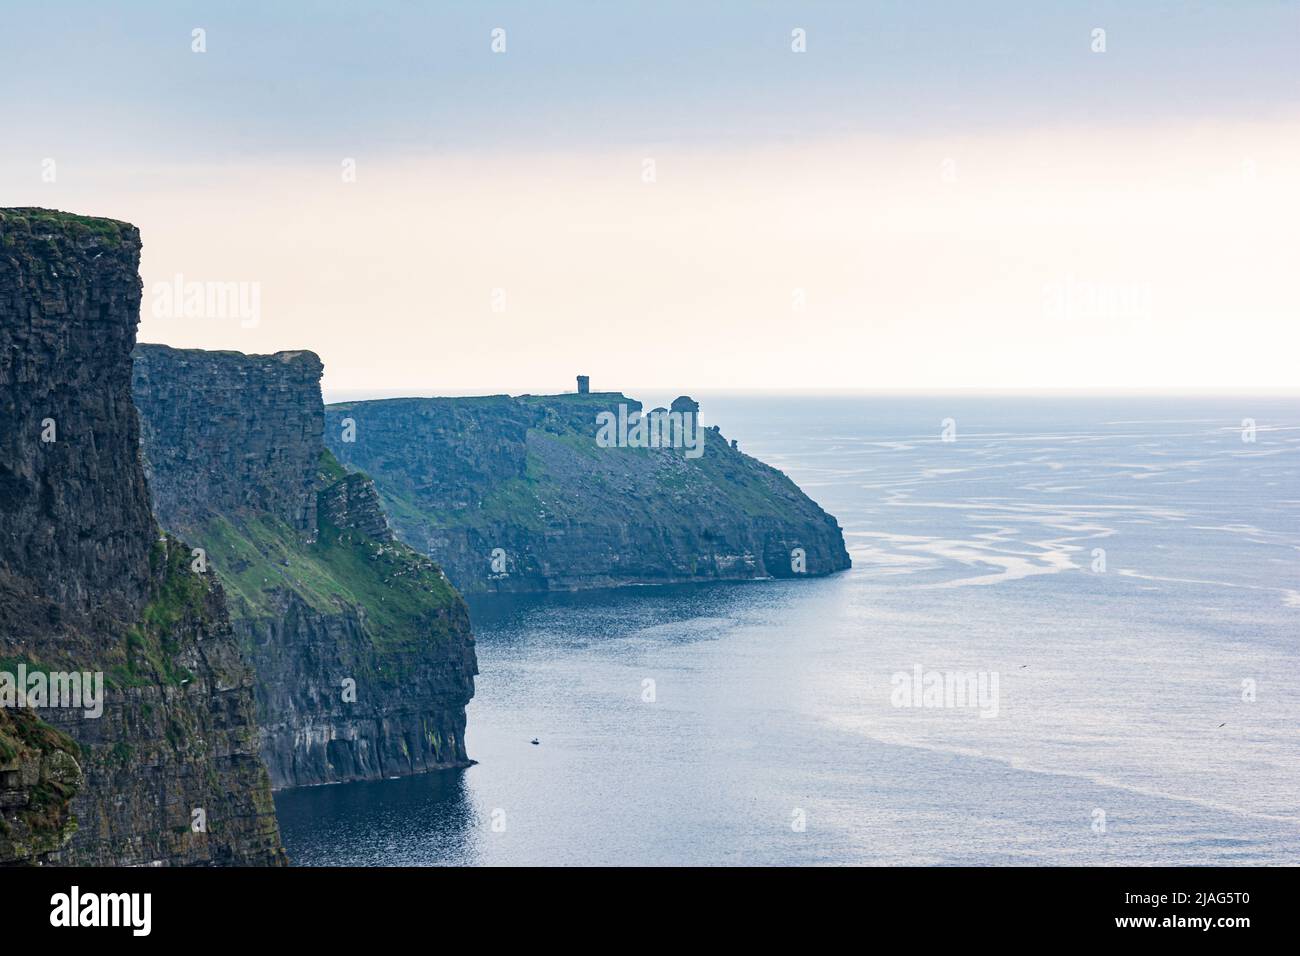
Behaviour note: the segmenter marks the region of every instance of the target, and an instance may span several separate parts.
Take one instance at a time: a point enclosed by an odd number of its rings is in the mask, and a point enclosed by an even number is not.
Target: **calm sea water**
[[[482,675],[469,714],[468,750],[480,763],[465,771],[285,792],[276,798],[285,843],[296,864],[1295,864],[1300,860],[1300,403],[1295,398],[1004,398],[964,397],[704,398],[703,414],[749,452],[784,470],[841,522],[855,564],[852,571],[827,579],[619,591],[511,600],[473,606]],[[893,677],[921,672],[997,674],[997,708],[899,707]],[[955,419],[956,441],[940,440],[943,419]],[[1254,442],[1243,442],[1243,419],[1255,420]]]

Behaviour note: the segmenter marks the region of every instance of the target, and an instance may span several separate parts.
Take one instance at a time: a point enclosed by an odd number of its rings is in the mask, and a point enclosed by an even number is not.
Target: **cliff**
[[[716,428],[700,429],[703,443],[696,452],[681,446],[637,447],[617,443],[619,407],[634,420],[642,404],[615,392],[547,396],[393,399],[326,406],[325,441],[342,463],[372,475],[399,537],[437,560],[463,592],[570,590],[611,586],[829,574],[850,566],[839,525],[783,474],[734,448]],[[698,406],[685,396],[673,403],[673,415],[696,416]]]
[[[0,512],[0,683],[13,690],[15,673],[100,675],[103,708],[0,706],[0,861],[86,865],[283,863],[267,771],[258,756],[251,673],[240,657],[221,586],[212,575],[193,572],[189,546],[161,534],[152,517],[139,452],[138,422],[131,398],[131,355],[140,306],[139,231],[127,224],[36,209],[0,209],[0,421]]]
[[[143,448],[157,515],[164,526],[202,547],[228,594],[235,629],[254,668],[262,753],[276,788],[393,776],[467,765],[465,707],[473,695],[476,660],[466,605],[434,563],[394,539],[373,484],[364,475],[347,475],[322,444],[321,362],[311,351],[250,355],[141,345],[136,348],[133,389],[141,420]]]

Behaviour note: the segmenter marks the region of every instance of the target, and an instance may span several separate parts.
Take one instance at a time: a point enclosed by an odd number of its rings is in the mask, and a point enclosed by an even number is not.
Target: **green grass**
[[[437,614],[461,600],[434,563],[402,543],[375,539],[352,529],[341,529],[320,518],[315,541],[271,515],[216,516],[200,527],[186,530],[187,537],[206,549],[208,558],[228,594],[232,618],[254,618],[281,615],[286,592],[296,595],[318,613],[341,613],[361,607],[369,630],[377,645],[421,642],[448,635],[438,633],[448,622]],[[328,451],[321,459],[321,480],[328,488],[332,480],[352,480]]]
[[[601,448],[595,443],[595,424],[562,415],[549,417],[527,431],[524,474],[504,476],[476,484],[469,508],[450,507],[447,494],[426,492],[401,469],[380,481],[384,503],[395,524],[414,537],[440,530],[468,529],[490,536],[505,527],[539,534],[558,526],[610,525],[626,521],[630,506],[667,528],[690,520],[693,512],[731,513],[786,522],[803,496],[783,474],[736,452],[716,432],[705,431],[703,456],[687,459],[683,449]],[[609,397],[570,395],[521,397],[509,401],[543,408],[604,407]],[[469,399],[446,400],[473,406]]]
[[[233,518],[217,516],[201,527],[187,531],[187,536],[206,549],[211,568],[215,569],[229,597],[233,616],[258,616],[274,612],[277,591],[294,592],[313,608],[324,611],[337,609],[336,600],[347,595],[347,585],[334,579],[322,565],[312,547],[301,540],[301,534],[286,523],[267,515]]]
[[[452,606],[461,599],[433,562],[419,555],[405,545],[393,542],[379,542],[353,531],[344,531],[323,523],[316,548],[321,562],[335,580],[346,584],[348,597],[365,608],[367,620],[380,644],[409,640],[422,641],[428,638],[431,612]],[[449,632],[434,637],[450,638]]]
[[[544,531],[545,523],[541,515],[542,507],[537,493],[545,488],[545,482],[535,474],[527,474],[522,478],[510,478],[495,485],[489,489],[479,506],[465,509],[441,509],[423,505],[404,496],[387,493],[382,496],[386,509],[396,524],[408,527],[462,528],[488,529],[505,524],[536,531]]]
[[[125,660],[111,667],[106,677],[110,684],[119,687],[145,686],[160,683],[177,686],[193,679],[193,673],[176,663],[175,656],[180,647],[176,635],[185,621],[206,621],[209,617],[208,600],[209,584],[190,568],[191,552],[177,539],[169,539],[167,543],[155,542],[150,554],[151,569],[162,576],[161,584],[143,611],[139,623],[127,630],[125,642]]]
[[[332,483],[346,477],[347,472],[330,451],[326,449],[321,452],[318,463],[319,473],[326,481]]]
[[[112,247],[119,246],[123,239],[123,229],[130,226],[115,220],[33,207],[21,207],[10,209],[0,209],[0,227],[3,231],[6,245],[13,245],[9,231],[39,232],[43,229],[57,228],[79,236],[93,237]]]

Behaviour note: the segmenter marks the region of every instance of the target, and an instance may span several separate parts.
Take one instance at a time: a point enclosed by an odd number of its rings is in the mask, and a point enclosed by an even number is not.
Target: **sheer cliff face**
[[[254,512],[275,517],[298,530],[313,531],[316,525],[314,478],[321,445],[323,410],[318,393],[323,367],[315,353],[300,351],[264,356],[177,350],[159,346],[140,346],[144,359],[135,367],[134,388],[147,412],[140,419],[149,455],[145,463],[157,514],[171,523],[201,515]],[[195,392],[204,400],[182,400]]]
[[[0,563],[30,581],[39,581],[50,606],[76,620],[96,616],[106,594],[118,595],[108,612],[121,621],[135,617],[146,602],[152,519],[136,446],[137,427],[130,394],[130,361],[140,300],[140,281],[136,271],[141,241],[135,227],[98,220],[93,228],[72,220],[7,209],[0,220],[0,333],[4,337],[0,363],[0,410],[6,426],[0,430],[0,501],[6,532],[0,539]]]
[[[464,592],[565,590],[625,585],[829,574],[850,566],[839,526],[782,473],[737,450],[715,429],[705,429],[701,454],[689,458],[683,448],[602,447],[597,417],[601,412],[640,411],[641,404],[616,393],[544,396],[382,400],[327,406],[325,442],[343,463],[373,476],[399,537],[436,559]],[[695,404],[683,397],[680,408],[689,411]]]
[[[465,604],[433,562],[394,540],[373,484],[362,475],[347,475],[323,446],[319,359],[311,352],[247,355],[140,345],[136,352],[134,391],[141,416],[144,450],[159,521],[202,547],[229,595],[236,630],[255,669],[263,754],[276,788],[382,777],[467,765],[464,708],[472,696],[476,661]]]
[[[103,714],[88,717],[83,707],[16,709],[0,714],[0,862],[47,862],[98,865],[143,864],[277,863],[283,861],[266,770],[258,755],[251,677],[230,627],[222,589],[213,576],[191,572],[189,547],[160,533],[151,515],[138,449],[138,424],[130,393],[131,359],[140,300],[138,231],[127,224],[30,209],[0,210],[0,414],[7,425],[0,433],[0,671],[103,673]]]

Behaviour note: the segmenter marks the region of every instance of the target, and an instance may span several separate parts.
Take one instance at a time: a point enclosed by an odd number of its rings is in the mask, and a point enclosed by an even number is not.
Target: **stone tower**
[[[684,394],[673,400],[670,406],[671,412],[680,413],[684,427],[690,429],[697,427],[696,419],[700,404]]]
[[[590,380],[588,375],[577,375],[577,389],[579,394],[588,394],[590,391]]]

